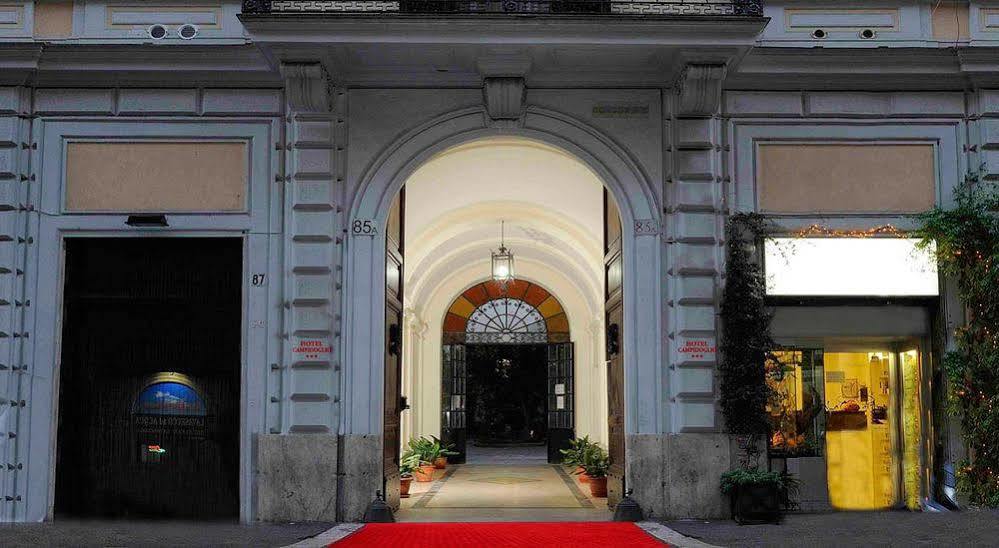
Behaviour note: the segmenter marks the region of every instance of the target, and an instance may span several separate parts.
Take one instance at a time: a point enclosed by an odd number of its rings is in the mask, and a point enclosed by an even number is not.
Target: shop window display
[[[773,434],[771,438],[771,454],[775,456],[792,457],[817,456],[821,454],[825,420],[823,394],[823,350],[805,349],[775,352],[774,358],[768,365],[768,381],[773,393],[768,409],[773,426]]]

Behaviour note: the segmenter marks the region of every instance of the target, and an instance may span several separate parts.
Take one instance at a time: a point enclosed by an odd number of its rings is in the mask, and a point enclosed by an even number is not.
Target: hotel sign
[[[690,338],[680,339],[678,348],[679,360],[680,363],[693,362],[715,362],[717,355],[717,350],[716,339],[712,337],[705,337],[701,338]]]

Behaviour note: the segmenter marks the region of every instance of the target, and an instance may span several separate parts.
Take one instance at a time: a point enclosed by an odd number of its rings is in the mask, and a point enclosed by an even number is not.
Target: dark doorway
[[[55,500],[56,514],[75,516],[197,518],[238,518],[238,503],[242,240],[229,238],[73,238],[66,242],[66,274],[60,381]]]
[[[467,350],[468,380],[468,436],[470,443],[481,446],[507,446],[511,447],[532,445],[543,446],[547,440],[547,345],[492,345],[468,345]]]

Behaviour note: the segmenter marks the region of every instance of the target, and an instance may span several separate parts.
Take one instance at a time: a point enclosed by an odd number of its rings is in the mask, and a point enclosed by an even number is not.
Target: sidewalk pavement
[[[681,520],[665,522],[666,526],[690,538],[723,547],[805,547],[810,548],[862,546],[895,547],[927,546],[954,547],[999,547],[999,510],[969,510],[963,512],[939,513],[896,511],[874,512],[843,512],[812,514],[789,514],[780,525],[754,525],[741,526],[730,520],[709,521],[695,520]]]
[[[168,521],[58,520],[53,522],[35,523],[0,524],[0,546],[7,547],[36,546],[68,547],[91,546],[165,547],[184,546],[236,546],[277,547],[290,545],[328,530],[334,524],[328,523],[266,523],[247,525],[231,522]]]

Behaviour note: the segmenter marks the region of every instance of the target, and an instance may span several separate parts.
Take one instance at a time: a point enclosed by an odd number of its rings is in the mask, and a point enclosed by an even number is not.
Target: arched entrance
[[[520,128],[515,130],[486,127],[481,109],[469,109],[445,115],[404,136],[372,163],[351,206],[350,227],[368,222],[377,227],[385,227],[392,201],[409,176],[433,156],[459,144],[497,136],[514,136],[556,147],[588,167],[604,185],[612,201],[620,205],[617,262],[609,274],[619,283],[613,292],[623,305],[619,307],[618,330],[619,403],[620,483],[613,494],[621,495],[626,464],[624,434],[658,433],[665,421],[661,398],[662,374],[658,366],[663,357],[660,265],[662,250],[658,236],[658,193],[632,158],[597,130],[561,114],[529,107]],[[346,434],[382,434],[383,418],[380,411],[387,396],[384,392],[386,346],[370,342],[384,340],[388,333],[382,315],[386,294],[385,285],[379,282],[386,263],[385,241],[379,233],[369,235],[350,231],[345,264],[344,340],[346,361],[351,366],[345,372],[343,430]],[[361,490],[385,486],[367,483]],[[349,402],[364,402],[369,405],[353,405]]]
[[[454,299],[444,319],[442,343],[442,408],[441,429],[444,440],[455,446],[455,463],[470,461],[469,451],[478,448],[519,448],[544,447],[548,463],[561,463],[561,450],[567,448],[574,435],[574,356],[568,317],[558,298],[540,285],[518,278],[505,283],[492,280],[474,285]]]

